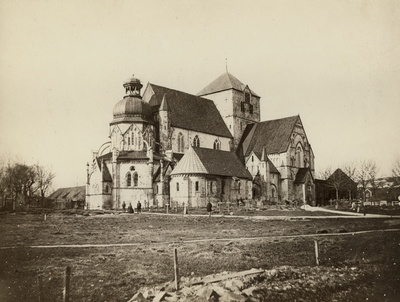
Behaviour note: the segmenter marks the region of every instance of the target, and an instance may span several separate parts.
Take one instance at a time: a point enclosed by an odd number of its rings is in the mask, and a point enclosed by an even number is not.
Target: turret
[[[164,152],[165,151],[171,149],[170,136],[170,110],[169,108],[167,98],[165,93],[164,95],[161,104],[159,108],[159,126],[160,140],[160,144]]]

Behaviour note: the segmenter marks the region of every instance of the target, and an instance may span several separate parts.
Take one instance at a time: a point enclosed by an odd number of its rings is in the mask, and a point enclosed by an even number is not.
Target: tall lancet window
[[[138,186],[138,176],[137,172],[134,172],[133,175],[133,186],[136,187]]]
[[[299,144],[297,145],[296,154],[296,161],[297,167],[302,168],[304,165],[303,150],[301,144]]]
[[[127,187],[131,187],[132,181],[130,172],[129,171],[126,175],[126,185]]]
[[[198,136],[196,135],[193,140],[193,146],[196,147],[200,147],[200,140]]]
[[[183,153],[184,151],[184,137],[182,133],[179,133],[178,136],[177,140],[178,142],[178,152],[179,152]]]

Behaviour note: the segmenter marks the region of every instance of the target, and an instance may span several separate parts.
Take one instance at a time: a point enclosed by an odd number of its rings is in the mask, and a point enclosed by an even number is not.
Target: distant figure
[[[207,211],[209,215],[209,217],[211,217],[212,207],[212,205],[210,201],[208,201],[207,206]]]
[[[122,206],[123,212],[127,211],[126,210],[126,205],[125,201],[123,201]]]
[[[134,213],[133,207],[132,206],[130,202],[128,208],[128,213]]]
[[[137,211],[139,215],[141,212],[141,206],[140,199],[137,204]]]

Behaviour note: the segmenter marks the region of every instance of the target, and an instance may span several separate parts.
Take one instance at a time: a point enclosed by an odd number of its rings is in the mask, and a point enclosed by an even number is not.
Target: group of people
[[[128,214],[129,213],[134,213],[134,209],[131,204],[130,202],[127,209]],[[137,213],[141,213],[141,203],[142,202],[138,201],[137,206]],[[125,201],[123,201],[122,206],[123,212],[126,212],[126,205]]]
[[[126,205],[125,201],[123,201],[122,206],[123,212],[126,212],[127,209],[127,213],[134,213],[134,208],[133,208],[131,203],[129,203],[128,207],[126,210]],[[207,206],[207,212],[209,216],[210,217],[211,217],[212,209],[212,205],[210,201],[208,201]],[[138,201],[137,206],[137,212],[138,214],[141,213],[141,203],[142,202]]]

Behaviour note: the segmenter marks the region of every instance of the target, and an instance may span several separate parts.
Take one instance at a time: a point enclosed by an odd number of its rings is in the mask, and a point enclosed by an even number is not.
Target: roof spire
[[[228,72],[228,66],[227,57],[226,60],[226,72]]]

